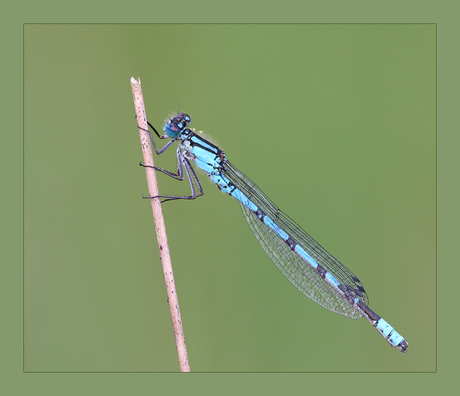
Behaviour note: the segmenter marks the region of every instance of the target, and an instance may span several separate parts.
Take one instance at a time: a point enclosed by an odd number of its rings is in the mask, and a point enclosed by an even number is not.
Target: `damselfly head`
[[[189,114],[181,113],[170,119],[165,125],[164,131],[170,138],[175,139],[187,128],[191,121]]]

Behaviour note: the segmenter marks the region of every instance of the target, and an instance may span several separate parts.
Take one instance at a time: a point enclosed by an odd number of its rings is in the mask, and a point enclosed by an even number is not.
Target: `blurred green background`
[[[208,372],[427,372],[436,370],[435,228],[436,148],[436,41],[434,25],[26,25],[24,31],[24,117],[25,237],[24,270],[24,370],[31,372],[170,372],[179,370],[150,204],[140,196],[147,193],[145,173],[137,164],[142,159],[129,80],[140,77],[149,121],[161,129],[165,118],[178,109],[191,115],[193,127],[203,131],[226,152],[230,161],[256,182],[274,202],[360,278],[370,297],[370,306],[408,340],[409,349],[405,356],[390,346],[365,319],[356,321],[331,313],[303,296],[283,277],[257,243],[245,221],[237,201],[223,194],[199,173],[206,195],[192,202],[168,202],[163,206],[191,369]],[[187,194],[188,186],[158,174],[161,193]],[[175,170],[174,149],[155,159],[157,165]]]

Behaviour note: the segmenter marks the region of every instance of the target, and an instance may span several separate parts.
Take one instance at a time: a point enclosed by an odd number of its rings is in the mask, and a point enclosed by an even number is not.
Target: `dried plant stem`
[[[159,198],[152,198],[151,202],[155,226],[166,287],[168,300],[179,361],[181,371],[186,373],[190,371],[179,306],[176,290],[167,238],[160,200]],[[149,135],[146,131],[140,128],[148,129],[147,121],[142,92],[140,79],[136,81],[132,76],[131,84],[136,115],[139,131],[140,138],[144,161],[144,164],[153,166],[154,164]],[[159,195],[155,169],[148,167],[144,167],[146,174],[149,191],[149,196],[155,196]]]

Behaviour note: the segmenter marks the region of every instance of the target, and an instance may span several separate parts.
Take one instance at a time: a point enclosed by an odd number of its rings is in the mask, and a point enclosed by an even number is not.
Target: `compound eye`
[[[184,113],[180,113],[171,120],[171,122],[174,122],[177,126],[179,129],[183,129],[187,128],[191,121],[191,119],[189,115]]]

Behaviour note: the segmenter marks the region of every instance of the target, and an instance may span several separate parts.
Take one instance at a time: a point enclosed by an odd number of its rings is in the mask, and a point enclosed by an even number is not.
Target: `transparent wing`
[[[264,223],[249,209],[241,204],[242,210],[250,228],[266,253],[287,279],[300,291],[315,302],[332,311],[356,320],[362,316],[362,312],[354,305],[350,304],[346,298],[322,278],[318,274],[303,258],[289,248],[287,244],[269,227]],[[337,281],[356,297],[368,305],[368,297],[359,279],[347,268],[329,253],[291,219],[276,207],[262,191],[245,175],[233,166],[230,162],[226,160],[225,167],[225,176],[277,225],[282,229],[319,264],[335,277]]]

